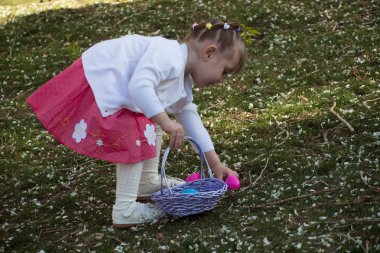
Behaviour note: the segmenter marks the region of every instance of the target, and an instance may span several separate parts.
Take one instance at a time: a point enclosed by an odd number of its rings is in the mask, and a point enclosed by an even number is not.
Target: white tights
[[[126,202],[135,202],[137,197],[139,186],[141,184],[147,183],[152,180],[160,180],[158,173],[158,169],[161,149],[163,132],[159,126],[156,126],[156,142],[157,156],[151,159],[146,160],[138,163],[130,164],[124,164],[118,163],[116,166],[116,198],[115,205],[121,205]]]

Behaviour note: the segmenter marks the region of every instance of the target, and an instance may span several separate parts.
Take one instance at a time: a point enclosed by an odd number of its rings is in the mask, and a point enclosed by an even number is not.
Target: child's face
[[[206,49],[201,60],[199,62],[191,74],[194,82],[198,88],[202,88],[206,87],[222,82],[225,76],[233,71],[239,62],[239,54],[230,51],[228,52],[220,52],[216,46],[212,45],[211,44],[210,48]]]

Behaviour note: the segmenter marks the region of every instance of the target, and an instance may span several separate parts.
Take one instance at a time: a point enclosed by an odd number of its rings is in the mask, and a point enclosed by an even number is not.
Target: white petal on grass
[[[266,236],[263,240],[264,246],[267,246],[271,244],[271,243],[267,238]]]

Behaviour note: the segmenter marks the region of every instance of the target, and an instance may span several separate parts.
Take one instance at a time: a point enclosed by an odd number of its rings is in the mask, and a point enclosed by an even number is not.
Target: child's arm
[[[230,175],[233,175],[238,177],[238,173],[235,171],[230,169],[220,162],[220,160],[217,154],[214,150],[212,150],[205,153],[206,158],[210,166],[214,173],[217,178],[222,179]]]
[[[170,119],[166,112],[162,112],[152,117],[151,119],[161,127],[163,131],[169,134],[170,136],[170,145],[175,148],[178,148],[183,144],[184,140],[184,130],[181,124],[178,123]]]
[[[181,123],[186,131],[186,134],[194,138],[203,149],[207,160],[216,177],[221,179],[229,175],[233,175],[238,176],[237,172],[230,169],[221,163],[219,158],[215,150],[209,135],[203,124],[199,115],[196,109],[196,105],[192,103],[188,103],[179,113],[174,114],[179,122]]]

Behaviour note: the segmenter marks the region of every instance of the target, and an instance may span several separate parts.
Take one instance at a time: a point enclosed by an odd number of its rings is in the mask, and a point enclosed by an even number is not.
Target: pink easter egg
[[[187,177],[185,181],[187,182],[191,182],[192,181],[201,179],[201,176],[199,172],[196,172],[192,174]]]
[[[225,181],[228,186],[229,189],[232,190],[236,190],[240,188],[240,182],[238,178],[238,177],[231,175],[227,177]]]

